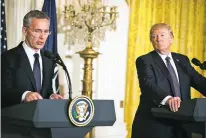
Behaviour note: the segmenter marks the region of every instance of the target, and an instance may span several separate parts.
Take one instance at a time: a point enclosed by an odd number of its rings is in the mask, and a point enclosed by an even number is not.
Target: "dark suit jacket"
[[[151,138],[149,137],[155,138],[154,133],[160,133],[160,135],[156,136],[157,138],[161,138],[161,134],[166,138],[170,130],[166,126],[170,127],[170,122],[163,120],[159,120],[153,117],[151,112],[151,108],[159,106],[161,102],[165,97],[169,95],[173,96],[174,88],[172,84],[172,80],[169,74],[169,72],[165,64],[160,57],[156,51],[153,51],[136,59],[136,64],[139,82],[141,90],[140,104],[136,113],[135,118],[133,123],[132,138]],[[189,60],[186,56],[172,52],[172,56],[176,66],[179,78],[180,90],[181,94],[181,98],[184,102],[184,100],[190,99],[190,88],[193,87],[204,95],[206,96],[206,78],[201,75],[196,71],[194,69],[191,65]]]
[[[21,103],[22,95],[25,91],[36,91],[36,86],[34,77],[32,69],[30,65],[29,60],[24,50],[21,42],[18,46],[14,48],[3,53],[2,52],[1,59],[1,102],[2,108],[13,105]],[[44,52],[42,50],[41,52],[43,68],[43,76],[41,92],[40,93],[43,98],[49,98],[49,96],[53,93],[52,86],[52,79],[54,70],[54,64],[51,59],[48,58],[44,56]]]

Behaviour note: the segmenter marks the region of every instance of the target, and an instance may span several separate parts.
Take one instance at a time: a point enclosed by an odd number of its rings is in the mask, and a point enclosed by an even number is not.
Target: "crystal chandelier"
[[[100,0],[75,0],[69,4],[65,6],[63,13],[64,13],[64,22],[62,27],[63,31],[65,34],[65,44],[72,45],[79,45],[84,47],[88,45],[88,41],[92,43],[92,47],[97,47],[100,45],[100,41],[104,40],[106,30],[107,31],[116,30],[117,7],[115,6],[107,6]]]

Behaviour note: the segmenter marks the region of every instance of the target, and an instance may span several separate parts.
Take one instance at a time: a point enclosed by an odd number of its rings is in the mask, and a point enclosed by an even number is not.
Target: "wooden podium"
[[[74,126],[70,121],[67,114],[68,110],[68,106],[69,100],[55,100],[43,99],[45,100],[40,100],[27,103],[24,103],[5,108],[3,108],[1,113],[2,115],[1,122],[2,120],[2,138],[84,138],[84,136],[96,126],[112,126],[116,120],[114,105],[114,100],[93,100],[95,109],[94,116],[91,122],[87,126],[81,127]]]

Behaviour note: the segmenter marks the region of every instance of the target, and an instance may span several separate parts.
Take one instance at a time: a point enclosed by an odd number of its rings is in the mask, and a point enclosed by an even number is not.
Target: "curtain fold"
[[[125,105],[125,122],[127,127],[128,133],[127,138],[131,138],[131,128],[133,119],[137,108],[139,103],[141,93],[139,87],[136,70],[135,61],[137,57],[147,53],[153,49],[149,39],[149,31],[152,25],[156,23],[163,22],[171,25],[174,33],[174,41],[172,47],[172,51],[180,53],[189,56],[190,60],[194,57],[198,59],[202,62],[206,60],[206,1],[204,0],[147,0],[127,0],[128,4],[130,8],[130,16],[128,49],[127,66],[126,84]],[[191,93],[192,98],[198,98],[203,97],[202,95],[193,89],[192,88]],[[206,71],[201,70],[197,67],[194,66],[197,71],[205,76],[206,76]]]

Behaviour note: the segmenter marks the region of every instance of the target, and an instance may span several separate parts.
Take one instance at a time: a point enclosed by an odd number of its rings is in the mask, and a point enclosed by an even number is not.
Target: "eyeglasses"
[[[45,36],[47,36],[51,34],[51,31],[47,30],[37,29],[30,29],[28,26],[27,28],[33,32],[35,36],[40,36],[42,34]]]

